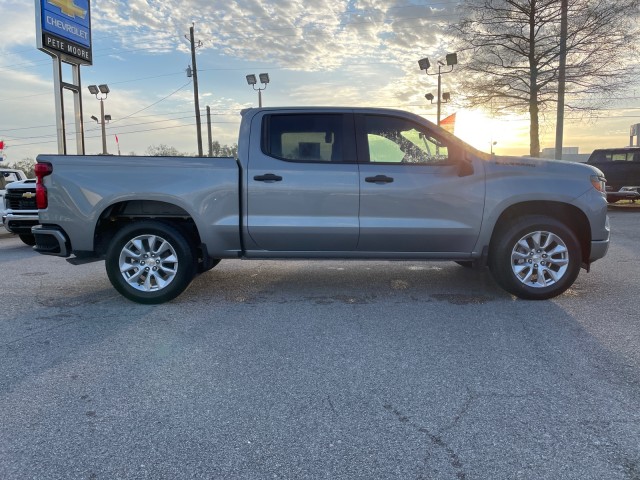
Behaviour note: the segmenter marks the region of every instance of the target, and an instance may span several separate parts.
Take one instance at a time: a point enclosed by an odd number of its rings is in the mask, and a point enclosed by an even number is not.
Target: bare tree
[[[238,154],[237,153],[238,148],[236,144],[232,144],[231,146],[226,145],[222,145],[217,141],[212,141],[212,153],[214,157],[232,157],[237,158]]]
[[[459,43],[457,48],[462,57],[461,66],[465,71],[462,89],[469,107],[493,105],[497,110],[528,112],[530,117],[530,154],[537,157],[540,153],[539,129],[540,115],[558,101],[558,83],[561,6],[561,0],[465,0],[462,5],[463,18],[452,28]],[[636,44],[639,40],[637,24],[640,0],[569,0],[566,72],[566,109],[590,112],[610,103],[611,96],[627,88],[634,78]]]
[[[178,151],[175,147],[169,146],[165,144],[161,144],[157,145],[153,145],[148,147],[146,151],[146,155],[151,156],[185,156],[186,154]]]
[[[148,147],[146,151],[146,155],[151,156],[188,156],[189,154],[178,151],[175,147],[164,144],[160,144],[158,145],[153,145]],[[238,148],[236,144],[228,145],[222,145],[217,141],[212,142],[212,148],[213,156],[232,157],[237,158],[237,152]],[[195,157],[195,154],[191,155]]]
[[[34,170],[36,161],[32,158],[26,157],[21,160],[15,162],[10,166],[15,169],[22,170],[26,174],[28,178],[35,178],[35,174]]]

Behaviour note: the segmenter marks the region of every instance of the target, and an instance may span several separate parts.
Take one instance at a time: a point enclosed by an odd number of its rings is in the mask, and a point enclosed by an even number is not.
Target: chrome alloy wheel
[[[129,285],[140,291],[149,292],[162,290],[175,279],[178,269],[178,257],[172,245],[160,236],[147,234],[138,236],[128,241],[121,251],[119,257],[119,266],[122,276]]]
[[[527,234],[516,243],[511,254],[511,264],[513,273],[521,283],[530,287],[539,288],[548,287],[560,281],[567,271],[569,260],[569,250],[561,238],[555,234],[547,231],[536,231]]]

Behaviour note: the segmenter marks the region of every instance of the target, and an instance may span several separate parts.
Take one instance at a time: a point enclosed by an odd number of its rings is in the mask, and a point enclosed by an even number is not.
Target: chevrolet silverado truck
[[[18,181],[22,181],[28,178],[22,170],[14,169],[0,166],[0,218],[4,219],[5,213],[5,195],[7,186],[12,183]]]
[[[22,242],[31,246],[35,245],[35,238],[31,230],[33,226],[37,225],[39,221],[35,195],[36,189],[36,179],[27,179],[25,180],[13,182],[6,187],[5,198],[5,211],[2,217],[3,224],[8,231],[18,235]]]
[[[383,109],[314,107],[310,108],[261,108],[242,111],[237,158],[214,158],[39,155],[36,167],[36,194],[41,225],[33,228],[38,253],[66,257],[75,264],[104,259],[108,277],[117,291],[133,301],[152,304],[171,300],[185,290],[195,276],[214,267],[222,259],[351,259],[452,260],[466,267],[488,265],[497,283],[509,292],[523,299],[547,299],[560,294],[572,285],[581,270],[606,254],[610,236],[604,178],[598,169],[586,165],[519,157],[500,157],[479,152],[447,132],[415,114]]]

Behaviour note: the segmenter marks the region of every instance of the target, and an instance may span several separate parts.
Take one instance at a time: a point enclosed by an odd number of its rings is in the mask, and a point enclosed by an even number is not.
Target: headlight
[[[604,194],[606,194],[605,186],[606,184],[606,180],[604,176],[598,175],[593,175],[589,178],[591,178],[591,182],[594,188],[600,192]]]

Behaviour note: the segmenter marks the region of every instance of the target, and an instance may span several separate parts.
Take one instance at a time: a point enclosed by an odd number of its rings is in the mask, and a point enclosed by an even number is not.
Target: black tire
[[[125,297],[135,302],[145,304],[157,304],[166,302],[175,298],[187,288],[196,274],[197,260],[190,245],[185,236],[180,230],[169,224],[157,221],[141,221],[127,225],[114,236],[106,255],[105,265],[108,276],[115,289]],[[125,267],[121,272],[121,261]]]
[[[490,248],[489,265],[495,280],[504,289],[522,299],[537,300],[549,299],[561,294],[573,284],[578,275],[582,260],[581,248],[574,232],[557,220],[543,215],[531,215],[516,220],[513,224],[501,229],[495,234]]]
[[[32,234],[19,234],[19,239],[20,237],[21,241],[27,245],[32,246],[36,245],[36,240],[34,235]]]

